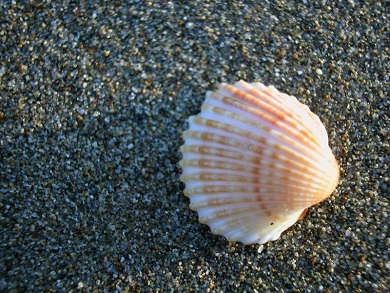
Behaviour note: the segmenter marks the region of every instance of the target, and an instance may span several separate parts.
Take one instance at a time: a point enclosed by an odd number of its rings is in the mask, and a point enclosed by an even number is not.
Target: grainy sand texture
[[[0,292],[19,292],[385,292],[389,290],[390,261],[389,202],[390,191],[389,168],[390,156],[389,1],[209,1],[1,1],[0,14]],[[338,187],[330,198],[309,210],[305,218],[282,234],[280,239],[261,246],[227,242],[223,237],[212,235],[208,227],[198,222],[196,213],[189,209],[189,200],[183,194],[184,184],[180,182],[179,151],[188,117],[199,112],[206,91],[215,89],[221,82],[232,83],[240,79],[271,84],[282,91],[295,96],[321,118],[328,131],[330,145],[341,167],[341,177]]]

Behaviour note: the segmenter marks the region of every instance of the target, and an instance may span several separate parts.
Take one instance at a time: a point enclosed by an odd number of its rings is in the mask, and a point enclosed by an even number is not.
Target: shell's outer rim
[[[337,162],[328,145],[328,139],[325,127],[320,120],[306,105],[302,104],[294,97],[280,92],[272,86],[267,87],[260,83],[247,83],[240,81],[232,86],[222,83],[215,92],[207,92],[201,113],[189,118],[189,129],[182,134],[185,142],[180,149],[183,157],[180,162],[183,172],[181,179],[186,185],[184,193],[190,198],[190,208],[197,211],[201,222],[208,225],[214,234],[225,236],[230,241],[261,244],[278,239],[281,233],[303,217],[307,208],[327,198],[335,190],[340,174]],[[290,131],[294,133],[295,126],[301,134],[294,134],[289,138],[279,134],[278,139],[282,138],[287,146],[294,144],[291,137],[299,140],[300,135],[307,135],[299,143],[306,144],[311,148],[302,154],[306,162],[310,162],[314,171],[303,177],[309,182],[311,177],[320,176],[314,180],[320,183],[322,195],[308,200],[277,196],[271,205],[270,196],[256,202],[253,206],[242,203],[228,204],[229,200],[239,202],[233,193],[228,194],[223,192],[224,188],[244,186],[263,186],[258,195],[248,193],[246,197],[259,198],[264,194],[264,182],[276,191],[286,189],[293,190],[290,180],[286,180],[285,187],[272,183],[272,173],[263,162],[259,157],[271,154],[275,151],[255,153],[253,148],[236,148],[239,142],[226,138],[233,131],[246,147],[254,136],[244,129],[249,127],[253,132],[253,125],[260,125],[250,121],[258,118],[250,112],[246,118],[241,114],[247,112],[233,107],[237,105],[249,112],[263,111],[269,113],[265,117],[275,117],[282,120],[268,120],[271,127],[276,126],[276,132],[262,134],[274,140],[279,131]],[[235,174],[238,169],[251,178],[270,171],[270,176],[248,185],[248,180]],[[245,161],[240,161],[239,156],[246,158],[255,158],[265,170],[261,171]],[[259,102],[243,90],[258,96],[269,103]],[[215,140],[220,133],[225,133],[225,139]],[[277,205],[280,200],[285,200],[283,209]],[[208,149],[211,153],[206,155],[199,150]],[[236,155],[244,150],[246,156]],[[283,174],[275,173],[275,178],[289,173]],[[248,219],[243,212],[253,215]],[[305,168],[302,167],[298,173],[303,174]],[[269,144],[265,143],[263,149],[269,148]],[[280,155],[274,155],[276,160],[280,160]],[[289,168],[300,166],[292,163]],[[259,137],[260,141],[270,141]],[[224,211],[224,205],[230,208]],[[213,189],[223,191],[216,193]],[[281,164],[288,162],[284,159]],[[204,140],[208,136],[210,141]],[[227,155],[232,155],[227,160]],[[194,135],[199,131],[199,135]]]

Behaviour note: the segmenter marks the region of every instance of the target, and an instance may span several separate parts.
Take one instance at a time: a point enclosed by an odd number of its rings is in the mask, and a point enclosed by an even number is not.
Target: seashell
[[[184,193],[190,200],[190,208],[198,212],[200,222],[208,225],[214,234],[223,235],[229,241],[242,242],[246,244],[257,243],[261,244],[278,239],[283,232],[304,216],[309,207],[326,199],[336,187],[339,177],[339,167],[329,146],[326,130],[318,117],[294,97],[280,92],[272,86],[267,87],[258,82],[248,84],[242,80],[233,85],[223,84],[214,92],[207,92],[200,114],[189,117],[189,129],[182,134],[185,142],[180,149],[183,159],[179,162],[183,172],[180,178],[186,185]]]

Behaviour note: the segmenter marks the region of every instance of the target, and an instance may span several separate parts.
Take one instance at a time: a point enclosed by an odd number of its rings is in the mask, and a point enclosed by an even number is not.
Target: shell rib
[[[271,86],[267,87],[258,82],[250,84],[240,81],[233,85],[223,84],[214,92],[207,92],[200,114],[189,117],[189,129],[182,134],[185,142],[180,149],[183,157],[180,163],[183,172],[180,178],[186,185],[184,193],[190,200],[190,208],[198,212],[200,222],[209,225],[213,234],[222,235],[230,241],[242,242],[246,244],[257,243],[261,244],[278,239],[281,233],[303,217],[308,207],[318,203],[328,197],[336,187],[339,177],[339,167],[328,145],[328,138],[325,128],[317,116],[311,112],[307,106],[301,103],[294,97],[280,92]]]

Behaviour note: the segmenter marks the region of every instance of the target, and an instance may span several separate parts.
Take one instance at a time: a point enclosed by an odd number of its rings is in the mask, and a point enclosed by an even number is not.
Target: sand
[[[385,1],[299,1],[246,1],[244,5],[236,1],[179,1],[105,1],[58,4],[21,1],[3,1],[0,17],[0,290],[4,292],[384,292],[388,290],[390,270],[389,203],[390,187],[389,174],[390,100],[389,67],[389,3]],[[330,198],[309,210],[305,218],[282,234],[279,240],[262,245],[247,245],[227,242],[223,237],[212,235],[208,227],[198,222],[196,213],[188,209],[189,200],[183,194],[184,184],[180,182],[179,151],[188,116],[198,113],[206,91],[215,89],[221,82],[232,83],[240,79],[270,84],[287,93],[296,96],[321,118],[328,131],[330,145],[341,166],[341,177],[338,187]]]

